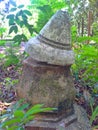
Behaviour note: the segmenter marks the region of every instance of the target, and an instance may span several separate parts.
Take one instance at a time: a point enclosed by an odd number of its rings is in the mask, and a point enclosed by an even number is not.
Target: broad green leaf
[[[4,46],[6,42],[5,40],[1,40],[0,38],[0,46]]]
[[[7,121],[6,120],[3,126],[3,128],[7,126],[9,126],[17,123],[21,121],[21,117],[17,118],[13,118]]]
[[[42,111],[43,104],[38,104],[36,105],[35,105],[26,112],[25,117],[27,117],[32,114],[35,114]]]
[[[15,26],[11,26],[9,30],[9,34],[13,32],[13,30],[16,34],[18,31],[18,29],[16,25]]]
[[[5,67],[9,66],[13,64],[13,65],[17,65],[19,63],[19,59],[16,57],[18,56],[12,55],[9,56],[8,57],[7,55],[6,60],[4,64]]]
[[[21,19],[20,21],[19,17],[15,17],[15,21],[20,27]]]
[[[19,5],[18,7],[19,9],[24,7],[24,5]]]
[[[25,117],[27,117],[33,114],[36,114],[42,112],[53,110],[53,108],[42,108],[43,106],[43,104],[38,104],[34,106],[26,112]]]
[[[21,117],[22,118],[23,117],[25,113],[24,112],[20,110],[16,110],[13,114],[14,114],[14,117]]]
[[[22,41],[27,41],[28,40],[27,37],[23,34],[18,35],[20,34],[16,35],[13,39],[15,42],[19,42],[20,43]]]
[[[26,36],[23,34],[22,35],[22,39],[23,41],[27,41],[28,40]]]
[[[14,19],[14,14],[9,14],[9,16],[8,14],[6,18],[9,19]]]
[[[16,130],[24,130],[24,128],[22,127],[20,127]]]
[[[29,27],[28,29],[31,35],[32,35],[34,31],[32,27]]]
[[[28,108],[29,106],[28,102],[27,104],[24,104],[17,109],[19,110],[23,110]]]
[[[34,119],[34,116],[30,115],[32,116],[29,116],[23,119],[25,120],[23,120],[24,124],[25,124],[30,121]]]
[[[91,125],[94,120],[98,115],[98,105],[93,112],[91,117],[90,121]]]
[[[13,12],[17,10],[17,8],[11,8],[10,12]]]
[[[16,42],[21,42],[22,38],[22,35],[21,35],[17,34],[19,35],[14,36],[13,40]]]
[[[27,24],[26,27],[27,27],[30,34],[31,34],[32,36],[33,32],[35,32],[35,28],[34,30],[33,25],[31,25]]]
[[[23,10],[24,13],[29,16],[32,16],[32,13],[28,10]]]
[[[9,126],[11,127],[6,129],[8,130],[16,130],[20,127],[18,126],[14,125],[16,126]]]
[[[14,25],[15,25],[15,23],[14,19],[9,19],[9,26]]]
[[[22,16],[23,12],[22,10],[18,11],[16,14],[16,18],[20,16]]]
[[[11,26],[9,30],[9,34],[13,32],[14,30],[14,26]]]
[[[28,17],[24,14],[22,14],[22,18],[24,22],[25,19],[27,22]]]
[[[21,26],[19,27],[23,27],[24,23],[24,21],[20,21],[19,25]]]
[[[18,27],[16,26],[14,26],[14,32],[17,33],[18,31]]]

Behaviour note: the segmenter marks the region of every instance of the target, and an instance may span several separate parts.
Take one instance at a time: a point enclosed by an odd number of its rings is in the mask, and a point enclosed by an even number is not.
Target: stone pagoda
[[[73,81],[70,70],[71,65],[74,63],[74,54],[71,48],[70,24],[70,19],[67,12],[65,11],[59,10],[54,14],[48,22],[42,29],[38,35],[36,37],[32,38],[27,42],[25,50],[29,55],[29,56],[23,63],[23,70],[21,78],[17,88],[17,94],[19,98],[24,98],[33,105],[38,104],[44,104],[44,107],[48,107],[57,108],[57,110],[41,113],[39,117],[38,115],[35,120],[26,125],[25,129],[28,130],[90,130],[90,128],[87,117],[83,117],[83,112],[85,116],[86,115],[84,111],[78,106],[73,103],[74,102],[75,94],[75,89],[73,83]]]

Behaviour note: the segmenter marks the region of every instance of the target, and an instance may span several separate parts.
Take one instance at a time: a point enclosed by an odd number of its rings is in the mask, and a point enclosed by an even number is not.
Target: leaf
[[[20,127],[18,126],[11,126],[13,127],[9,126],[11,127],[6,130],[16,130]]]
[[[19,17],[15,17],[15,21],[20,27],[21,19],[20,21]]]
[[[15,24],[15,26],[11,26],[9,30],[9,34],[13,32],[13,30],[16,34],[18,32],[18,28]]]
[[[19,110],[23,110],[29,107],[29,106],[28,102],[27,104],[23,104],[22,106],[17,109]]]
[[[16,130],[24,130],[24,128],[22,127],[20,127]]]
[[[4,58],[5,56],[5,54],[1,53],[0,54],[0,59]]]
[[[22,35],[22,41],[27,41],[28,40],[26,36],[23,34]]]
[[[28,10],[23,10],[24,13],[29,16],[32,16],[32,13]]]
[[[12,39],[16,42],[22,43],[20,42],[22,41],[27,41],[28,40],[26,36],[23,34],[19,34],[17,35]]]
[[[21,10],[16,13],[16,18],[22,15],[23,13],[23,11]]]
[[[33,115],[38,113],[52,110],[57,110],[53,108],[42,108],[43,106],[43,104],[38,104],[34,106],[25,113],[25,118],[28,117],[33,114]]]
[[[22,16],[23,20],[27,20],[29,18],[24,14],[22,14]]]
[[[98,105],[93,112],[91,117],[90,120],[91,125],[94,120],[98,115]]]
[[[33,25],[31,25],[27,24],[26,26],[31,35],[32,35],[35,30],[34,31]]]
[[[25,99],[20,99],[19,101],[14,104],[13,108],[14,112],[15,110],[19,110],[21,104],[23,104],[24,100]]]
[[[9,16],[8,14],[6,18],[9,19],[14,19],[14,14],[9,14]]]
[[[24,124],[25,124],[31,120],[35,119],[34,118],[34,116],[31,116],[24,118],[24,121],[23,119]]]
[[[23,3],[22,5],[19,5],[18,7],[19,9],[24,7]]]
[[[14,25],[15,25],[14,20],[15,19],[9,19],[9,26]]]
[[[4,64],[5,67],[9,66],[13,64],[13,65],[17,65],[19,62],[19,58],[18,60],[17,56],[13,55],[8,55],[10,56],[6,57],[6,60]]]
[[[9,120],[5,121],[4,126],[3,124],[3,128],[7,126],[12,125],[21,121],[21,120],[20,116],[19,118],[13,118]]]
[[[0,39],[0,46],[4,46],[6,42],[6,41]]]
[[[22,35],[18,34],[19,35],[14,36],[13,40],[16,42],[19,42],[19,44],[22,40]]]
[[[24,115],[24,112],[20,110],[16,110],[13,114],[14,114],[14,117],[21,117],[21,119]]]
[[[43,104],[38,104],[34,106],[26,112],[25,117],[27,117],[32,114],[35,114],[42,111]]]
[[[23,27],[24,23],[24,21],[20,21],[19,25],[21,26],[19,27]]]
[[[9,34],[13,32],[14,30],[14,26],[11,26],[9,30]]]
[[[10,12],[13,12],[17,10],[17,8],[11,8]]]
[[[14,25],[15,24],[14,21],[14,16],[15,18],[14,14],[11,14],[9,15],[5,18],[9,19],[9,25]]]
[[[16,26],[14,26],[14,32],[17,33],[18,31],[18,27]]]

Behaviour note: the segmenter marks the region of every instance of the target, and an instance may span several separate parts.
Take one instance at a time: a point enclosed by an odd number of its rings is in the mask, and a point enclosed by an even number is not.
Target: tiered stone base
[[[55,111],[50,112],[46,113],[42,113],[36,117],[36,119],[25,126],[25,129],[28,130],[90,130],[89,123],[87,119],[86,113],[80,108],[77,105],[73,107],[73,102],[75,95],[75,91],[72,79],[70,72],[70,66],[63,66],[51,65],[44,63],[35,61],[31,58],[29,58],[24,61],[23,66],[22,76],[20,77],[20,81],[17,87],[17,97],[20,98],[24,98],[33,105],[38,104],[44,104],[44,107],[48,107],[57,108],[57,110]]]
[[[45,120],[36,120],[32,121],[28,124],[25,126],[25,130],[91,130],[91,128],[86,114],[83,108],[79,107],[81,106],[74,105],[75,113],[65,118],[65,116],[62,120],[56,121],[51,120],[53,121],[51,121],[43,119]]]

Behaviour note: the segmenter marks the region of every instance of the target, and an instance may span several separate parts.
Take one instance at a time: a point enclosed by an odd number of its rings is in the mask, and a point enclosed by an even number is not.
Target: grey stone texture
[[[74,54],[72,50],[71,51],[71,46],[70,29],[70,20],[68,15],[66,11],[64,11],[60,10],[56,12],[49,21],[42,29],[39,34],[35,37],[30,39],[26,45],[25,51],[34,59],[38,61],[45,62],[49,64],[60,65],[64,66],[66,65],[70,65],[74,63]]]
[[[75,113],[69,116],[64,118],[61,120],[57,122],[51,122],[47,121],[37,120],[32,121],[27,124],[26,123],[25,129],[28,130],[91,130],[91,127],[89,121],[87,117],[87,115],[84,109],[76,104],[74,104],[74,107]]]
[[[46,64],[39,62],[34,61],[32,58],[29,58],[24,61],[24,62],[22,75],[20,79],[19,85],[17,87],[17,94],[19,98],[25,98],[34,105],[35,104],[44,104],[45,107],[58,107],[59,103],[62,102],[67,99],[73,101],[75,96],[75,89],[73,83],[72,77],[70,71],[70,66],[62,67],[64,66],[58,66]]]

